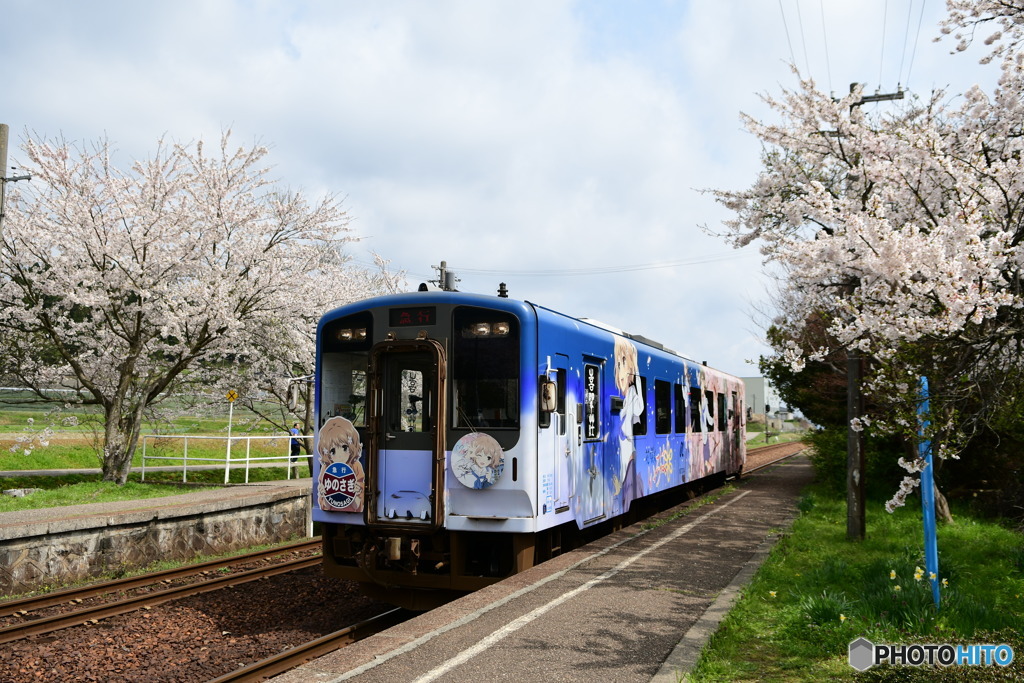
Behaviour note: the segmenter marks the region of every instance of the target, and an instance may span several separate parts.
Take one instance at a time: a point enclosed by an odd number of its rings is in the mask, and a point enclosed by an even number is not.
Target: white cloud
[[[502,273],[463,273],[462,288],[491,294],[505,280],[513,294],[573,315],[594,317],[657,340],[736,374],[756,374],[744,361],[764,352],[749,317],[752,304],[765,298],[766,283],[756,252],[728,257],[729,248],[697,227],[717,225],[727,214],[697,188],[746,186],[759,169],[759,146],[740,128],[739,111],[765,115],[757,94],[795,83],[787,65],[791,42],[799,64],[824,87],[844,92],[852,79],[891,89],[907,73],[908,7],[915,33],[920,4],[890,3],[883,44],[881,27],[885,3],[854,1],[819,3],[546,1],[346,2],[210,2],[144,3],[120,1],[28,3],[0,0],[7,27],[0,57],[7,66],[4,117],[14,130],[87,141],[106,134],[131,157],[146,156],[163,133],[177,140],[213,138],[230,125],[240,141],[259,139],[270,145],[278,176],[292,187],[343,196],[364,241],[355,254],[365,260],[371,248],[410,272],[413,285],[438,263]],[[960,91],[978,72],[974,58],[948,56],[949,44],[931,44],[942,7],[928,7],[909,84],[951,83]],[[522,275],[522,271],[609,267],[669,261],[690,261],[685,267],[559,278]],[[829,40],[828,65],[824,59],[822,8]],[[780,6],[791,34],[787,43]]]

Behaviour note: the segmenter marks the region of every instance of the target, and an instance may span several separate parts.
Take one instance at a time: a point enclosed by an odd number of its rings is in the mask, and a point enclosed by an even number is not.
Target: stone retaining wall
[[[23,593],[43,586],[83,579],[106,572],[117,572],[146,565],[157,560],[184,560],[199,554],[213,555],[262,544],[273,543],[307,535],[310,517],[310,494],[306,489],[279,489],[242,498],[184,505],[145,507],[100,516],[92,515],[34,523],[0,529],[0,597]]]

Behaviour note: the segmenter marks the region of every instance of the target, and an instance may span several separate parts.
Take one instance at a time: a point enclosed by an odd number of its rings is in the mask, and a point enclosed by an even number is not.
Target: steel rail
[[[187,596],[242,584],[262,578],[319,565],[323,559],[317,556],[310,558],[300,558],[271,566],[219,577],[196,583],[137,596],[114,602],[11,625],[0,628],[0,644],[87,623],[93,623],[109,617],[160,604]]]
[[[748,475],[779,463],[785,460],[801,454],[806,450],[806,446],[799,442],[791,442],[784,444],[776,444],[755,449],[759,453],[764,454],[763,451],[767,449],[778,450],[784,450],[783,447],[795,445],[801,446],[799,449],[791,453],[786,453],[771,461],[749,469],[744,467],[741,473],[744,477]]]
[[[0,602],[0,617],[4,617],[80,600],[104,594],[168,581],[174,579],[187,577],[242,562],[272,557],[290,552],[320,548],[321,544],[321,537],[315,538],[267,550],[253,552],[228,558],[214,560],[192,565],[109,581],[79,588],[72,588],[26,598]]]
[[[209,683],[245,683],[264,680],[268,678],[290,670],[314,658],[322,656],[405,621],[408,617],[406,610],[396,608],[283,652],[238,669],[208,682]]]

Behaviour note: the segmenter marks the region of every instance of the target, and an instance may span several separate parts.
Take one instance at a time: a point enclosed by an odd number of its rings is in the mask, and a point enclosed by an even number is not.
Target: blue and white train
[[[738,474],[745,460],[743,381],[688,359],[654,342],[586,319],[573,318],[523,300],[447,291],[422,291],[370,299],[333,310],[321,319],[317,333],[316,386],[317,429],[314,461],[313,520],[322,524],[324,566],[327,574],[361,582],[369,595],[412,608],[422,608],[500,580],[579,544],[593,529],[619,526],[645,501],[694,482]]]

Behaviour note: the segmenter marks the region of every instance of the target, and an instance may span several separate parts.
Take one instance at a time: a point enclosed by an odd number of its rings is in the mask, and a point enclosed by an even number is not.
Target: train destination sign
[[[390,326],[395,327],[432,325],[436,324],[436,307],[432,306],[426,307],[418,307],[394,308],[389,311]]]

